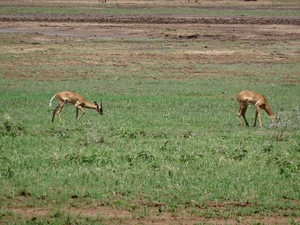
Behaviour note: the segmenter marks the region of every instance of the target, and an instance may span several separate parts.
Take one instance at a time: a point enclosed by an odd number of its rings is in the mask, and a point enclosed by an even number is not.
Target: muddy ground
[[[300,18],[275,18],[265,17],[261,18],[245,17],[210,17],[178,16],[118,16],[72,15],[0,15],[0,33],[13,32],[24,32],[37,33],[55,36],[76,36],[92,38],[127,38],[150,37],[169,37],[186,39],[195,38],[206,38],[237,39],[248,40],[263,39],[275,39],[298,40],[300,33],[299,27],[300,23]],[[201,35],[202,32],[207,35]],[[213,32],[214,36],[210,36]]]
[[[11,32],[23,32],[37,34],[42,34],[46,37],[51,36],[52,38],[65,36],[72,37],[81,37],[90,39],[103,38],[107,39],[122,38],[153,38],[186,39],[196,39],[207,40],[211,39],[228,40],[251,40],[296,41],[300,39],[300,17],[283,17],[279,18],[269,17],[246,17],[242,16],[238,17],[231,16],[221,17],[202,17],[190,15],[139,16],[109,15],[104,16],[94,15],[59,15],[41,14],[37,15],[27,14],[18,15],[0,14],[0,34]],[[270,215],[264,218],[258,217],[243,217],[236,219],[215,219],[203,218],[187,213],[184,209],[176,214],[168,213],[159,213],[157,205],[145,204],[149,212],[152,212],[150,216],[145,218],[138,218],[128,211],[119,210],[108,206],[101,205],[101,203],[94,202],[80,207],[64,209],[68,213],[76,214],[74,215],[97,217],[100,213],[103,217],[105,222],[112,224],[191,224],[199,223],[222,224],[250,224],[254,223],[269,224],[288,224],[288,218],[277,215]],[[9,208],[22,217],[27,218],[45,216],[52,210],[43,208],[31,208],[22,207],[18,208]],[[218,203],[210,206],[217,208],[225,208],[227,203]],[[15,200],[19,202],[27,201],[28,196]],[[245,6],[245,2],[239,2],[241,9]],[[300,52],[292,52],[291,54],[300,54]],[[297,7],[291,10],[300,10]],[[229,57],[227,55],[217,57]],[[138,3],[136,7],[141,7]]]

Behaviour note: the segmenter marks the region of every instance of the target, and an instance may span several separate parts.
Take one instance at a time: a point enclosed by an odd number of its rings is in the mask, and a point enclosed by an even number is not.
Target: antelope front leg
[[[239,126],[243,126],[242,125],[243,122],[241,118],[242,110],[242,106],[240,106],[240,108],[238,112],[238,116]]]
[[[256,110],[255,119],[254,124],[254,128],[256,126],[257,118],[258,116],[259,124],[260,128],[262,128],[261,113],[259,105]]]
[[[255,124],[256,126],[256,120],[258,116],[259,121],[259,125],[261,129],[262,127],[261,112],[262,107],[264,110],[265,108],[265,104],[262,104],[257,102],[255,105],[256,109],[256,113]]]
[[[76,113],[76,121],[79,121],[84,114],[85,112],[81,106],[77,106]],[[81,110],[82,114],[78,117],[78,110]]]
[[[255,117],[254,124],[253,126],[256,127],[257,118],[258,116],[258,110],[256,109]]]
[[[239,126],[242,126],[242,122],[241,115],[239,113],[238,116]]]
[[[259,123],[260,124],[260,128],[262,128],[262,124],[261,115],[259,111],[258,115]]]

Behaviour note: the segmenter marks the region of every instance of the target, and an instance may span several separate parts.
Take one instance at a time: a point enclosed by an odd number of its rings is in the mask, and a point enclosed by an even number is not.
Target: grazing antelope
[[[84,114],[85,112],[83,108],[94,109],[101,115],[103,115],[102,100],[100,105],[95,101],[94,100],[94,104],[85,100],[81,95],[70,91],[63,91],[65,92],[60,92],[54,95],[51,99],[49,105],[49,107],[51,107],[53,99],[56,97],[58,101],[59,104],[53,111],[52,123],[54,120],[55,114],[57,114],[60,121],[61,119],[60,114],[64,104],[68,103],[74,105],[76,108],[76,121],[80,120],[80,119]],[[82,113],[78,118],[78,111],[79,109]]]
[[[240,117],[242,116],[246,124],[246,126],[250,126],[249,125],[246,119],[245,115],[249,104],[254,105],[256,108],[256,112],[255,116],[254,127],[256,126],[257,117],[258,117],[260,125],[260,127],[262,127],[261,116],[261,109],[265,110],[267,114],[271,117],[272,121],[271,127],[272,126],[273,126],[277,127],[278,125],[279,117],[273,113],[265,97],[262,95],[253,91],[243,91],[237,94],[237,100],[239,103],[240,107],[238,113],[238,118],[240,126],[242,126],[242,120]]]

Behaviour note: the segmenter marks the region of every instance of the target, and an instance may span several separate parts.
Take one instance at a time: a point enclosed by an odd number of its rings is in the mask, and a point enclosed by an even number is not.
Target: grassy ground
[[[175,214],[185,210],[193,215],[208,218],[237,218],[241,216],[265,216],[273,214],[290,218],[290,224],[299,217],[300,183],[299,170],[300,166],[299,95],[299,54],[292,54],[282,58],[278,52],[290,53],[299,52],[299,41],[281,41],[257,40],[251,42],[252,52],[245,55],[249,40],[186,40],[154,38],[124,39],[107,40],[61,37],[47,37],[39,34],[9,33],[1,35],[0,62],[1,66],[0,148],[0,218],[3,223],[77,223],[102,222],[101,218],[74,218],[65,213],[65,208],[80,208],[97,201],[104,205],[133,212],[135,217],[144,218],[153,214],[152,207],[153,201],[158,213],[170,212]],[[245,89],[252,89],[265,94],[273,110],[281,116],[280,126],[276,129],[267,127],[272,121],[263,113],[263,128],[239,127],[236,118],[238,107],[235,97],[238,92]],[[63,90],[70,90],[80,93],[89,101],[103,101],[104,116],[89,109],[80,121],[75,122],[75,107],[65,107],[62,112],[62,122],[51,123],[52,109],[47,106],[52,95]],[[49,209],[48,214],[43,217],[20,218],[13,209],[25,207]],[[255,111],[253,107],[248,110],[248,119],[252,125]],[[207,48],[211,50],[209,56],[203,53]],[[235,54],[223,54],[234,49]]]

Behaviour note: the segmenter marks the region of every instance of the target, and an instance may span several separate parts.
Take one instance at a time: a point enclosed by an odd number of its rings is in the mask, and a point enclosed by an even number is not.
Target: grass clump
[[[26,130],[24,126],[21,122],[16,122],[12,120],[8,114],[6,114],[5,113],[4,118],[2,121],[2,125],[0,128],[0,135],[5,136],[19,136],[23,135]]]

